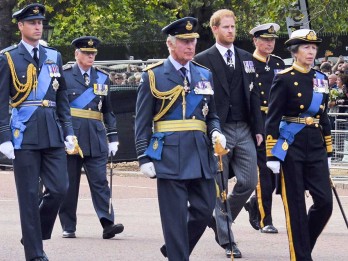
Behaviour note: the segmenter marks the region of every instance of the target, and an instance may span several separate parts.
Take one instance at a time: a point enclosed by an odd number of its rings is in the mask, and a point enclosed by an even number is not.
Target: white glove
[[[271,169],[274,174],[279,174],[280,170],[280,161],[267,161],[267,163],[266,164],[269,169]]]
[[[14,150],[14,149],[13,145],[11,141],[7,141],[5,142],[0,144],[0,152],[4,154],[8,159],[15,159]]]
[[[149,163],[145,163],[140,166],[140,171],[147,177],[152,178],[156,177],[156,175],[155,168],[153,162],[147,162]]]
[[[226,139],[224,135],[217,131],[214,131],[212,134],[212,144],[213,142],[214,146],[217,141],[221,144],[223,148],[226,148]]]
[[[70,135],[66,137],[66,141],[64,141],[66,148],[67,151],[73,151],[75,148],[74,136]]]
[[[110,142],[108,145],[108,152],[109,150],[108,156],[111,156],[111,152],[114,157],[115,155],[118,150],[118,144],[120,143],[116,142]]]
[[[331,167],[331,157],[328,157],[328,166],[330,170]]]

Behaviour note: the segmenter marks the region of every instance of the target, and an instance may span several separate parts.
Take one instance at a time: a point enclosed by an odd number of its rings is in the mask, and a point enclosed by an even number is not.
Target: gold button
[[[268,112],[268,110],[266,110],[265,113],[266,115]]]
[[[267,101],[262,102],[265,104],[267,104]]]
[[[264,95],[264,91],[261,91],[261,94]]]
[[[257,79],[259,76],[257,73],[256,75]]]
[[[260,82],[259,85],[260,86],[263,84]]]
[[[320,117],[320,115],[317,115],[316,118],[319,119]]]
[[[300,105],[300,109],[304,109],[304,105]]]
[[[279,63],[277,63],[277,66],[279,66]]]
[[[302,93],[298,93],[297,96],[300,97],[302,96]]]
[[[322,105],[320,105],[320,109],[323,109],[325,107]]]
[[[319,125],[317,124],[315,124],[315,127],[319,127]]]
[[[315,72],[314,77],[316,77],[316,73]]]
[[[74,95],[77,93],[73,92],[73,96]]]
[[[196,117],[194,116],[192,116],[192,119],[196,119]]]
[[[291,75],[295,75],[295,73],[293,72],[291,72]]]
[[[90,108],[88,108],[88,110],[93,110]]]
[[[294,82],[294,85],[297,86],[298,86],[298,82]]]

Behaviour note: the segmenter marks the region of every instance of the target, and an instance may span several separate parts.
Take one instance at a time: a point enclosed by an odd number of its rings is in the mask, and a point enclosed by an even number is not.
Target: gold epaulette
[[[210,71],[210,69],[200,64],[193,60],[192,63],[194,63],[196,65],[201,67]]]
[[[164,63],[164,61],[159,61],[159,62],[152,64],[148,65],[147,67],[143,69],[144,72],[149,70],[150,69],[154,68]]]
[[[63,71],[64,70],[67,70],[72,68],[72,65],[70,64],[66,64],[62,66]]]
[[[266,139],[266,156],[268,157],[272,157],[273,155],[271,151],[277,142],[279,140],[275,139],[272,139],[274,138],[270,135],[268,135]]]
[[[96,66],[95,68],[96,70],[101,72],[107,75],[109,75],[109,73],[108,72],[104,70],[99,67]]]
[[[332,139],[331,135],[323,137],[325,138],[325,142],[327,151],[327,153],[331,153],[333,152],[332,143]]]
[[[291,67],[285,69],[277,73],[280,74],[284,74],[289,72],[293,70],[294,69],[291,65]]]

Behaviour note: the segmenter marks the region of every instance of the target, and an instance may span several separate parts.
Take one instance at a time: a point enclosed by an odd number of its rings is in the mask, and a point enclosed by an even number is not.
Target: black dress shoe
[[[268,225],[262,228],[261,231],[263,233],[267,233],[274,234],[278,233],[278,230],[271,224],[272,225]]]
[[[167,252],[166,247],[164,244],[160,249],[160,251],[164,257],[167,257]]]
[[[63,231],[62,236],[64,238],[76,238],[75,232],[73,232]]]
[[[109,239],[114,237],[115,235],[120,233],[123,232],[124,228],[125,227],[121,224],[114,224],[104,227],[103,232],[103,239]]]
[[[215,235],[215,239],[216,243],[220,245],[219,242],[217,230],[216,221],[214,216],[212,216],[210,221],[208,225],[209,228],[213,229]]]
[[[242,256],[242,255],[235,242],[232,242],[232,250],[229,244],[224,245],[225,249],[225,253],[227,258],[231,258],[232,253],[233,255],[233,257],[236,258],[241,258]]]
[[[245,210],[249,213],[249,221],[251,225],[255,230],[259,230],[259,225],[257,219],[257,209],[255,209],[253,205],[252,205],[250,201],[244,205]]]

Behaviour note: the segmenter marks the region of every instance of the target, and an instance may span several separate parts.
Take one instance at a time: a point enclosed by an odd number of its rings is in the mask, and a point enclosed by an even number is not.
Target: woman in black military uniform
[[[318,237],[324,228],[332,213],[332,196],[330,183],[329,170],[332,148],[330,124],[327,114],[326,106],[328,101],[328,84],[327,77],[322,73],[311,68],[317,53],[318,46],[321,41],[311,29],[300,29],[292,33],[290,39],[285,42],[295,61],[292,66],[276,75],[271,88],[269,108],[266,123],[266,130],[267,138],[266,142],[267,160],[267,165],[275,174],[280,172],[282,195],[286,217],[286,225],[288,233],[290,256],[290,260],[312,260],[311,253]],[[314,203],[306,213],[305,190],[309,190]]]

